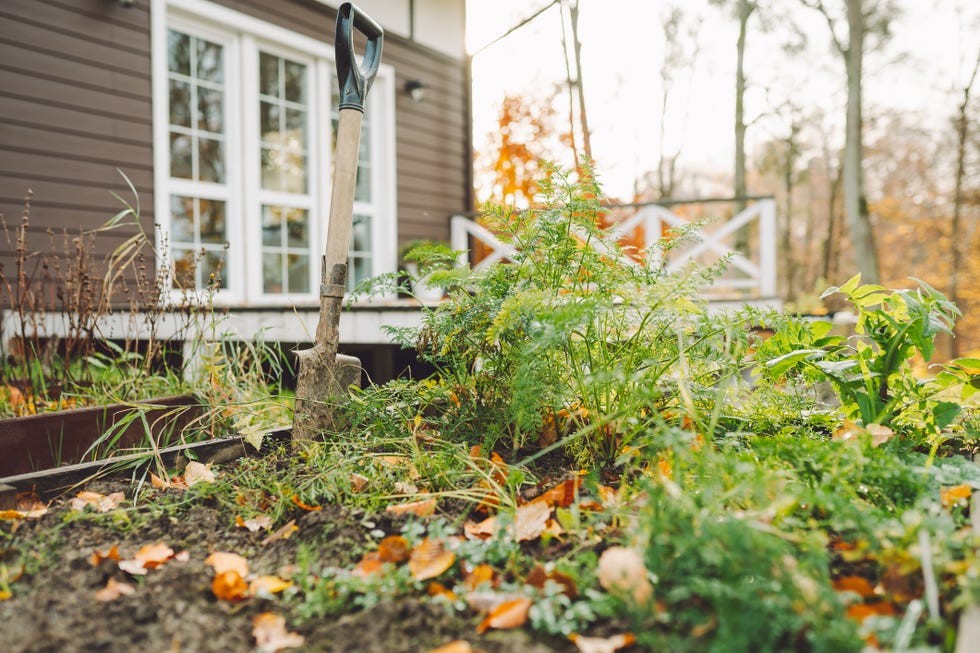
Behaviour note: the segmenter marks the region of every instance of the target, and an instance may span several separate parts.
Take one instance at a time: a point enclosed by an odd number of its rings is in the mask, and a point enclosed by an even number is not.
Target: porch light
[[[119,5],[120,6],[124,8],[129,8],[133,6],[135,0],[117,0],[117,1]]]
[[[405,92],[409,94],[413,102],[418,103],[423,102],[426,96],[427,88],[424,83],[419,80],[409,80],[404,85]]]

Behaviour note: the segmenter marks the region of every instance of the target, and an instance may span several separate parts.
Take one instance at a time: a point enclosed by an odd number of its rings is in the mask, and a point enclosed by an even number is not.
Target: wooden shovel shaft
[[[348,263],[352,225],[360,135],[363,116],[362,112],[351,109],[340,110],[336,140],[336,149],[326,246],[321,275],[321,306],[315,345],[325,346],[332,352],[336,352],[339,342],[339,310],[346,287]]]

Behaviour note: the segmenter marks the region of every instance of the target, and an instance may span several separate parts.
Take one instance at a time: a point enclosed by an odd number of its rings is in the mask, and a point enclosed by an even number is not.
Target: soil
[[[148,653],[187,652],[244,652],[256,650],[252,632],[252,617],[268,610],[286,617],[287,629],[306,637],[300,651],[382,653],[423,653],[458,639],[466,639],[475,649],[491,653],[537,653],[576,650],[569,641],[540,635],[526,629],[476,634],[479,615],[455,612],[419,596],[384,600],[373,608],[336,617],[304,620],[296,612],[298,600],[252,598],[237,604],[217,600],[211,591],[212,571],[203,561],[213,551],[235,552],[247,557],[251,573],[289,575],[289,566],[295,563],[300,547],[313,548],[324,566],[353,566],[374,528],[397,532],[398,524],[384,515],[372,519],[332,506],[317,512],[295,511],[298,529],[292,537],[262,545],[268,534],[234,527],[234,515],[226,514],[205,500],[179,512],[179,516],[158,515],[137,527],[123,523],[109,524],[107,519],[69,518],[67,500],[57,500],[42,518],[0,522],[0,565],[9,564],[14,549],[32,551],[38,571],[24,574],[10,585],[13,597],[0,603],[0,623],[4,624],[1,649],[6,653],[39,652],[77,653],[143,651]],[[92,553],[117,545],[123,560],[133,556],[142,545],[163,541],[176,551],[187,550],[190,558],[183,562],[173,559],[135,580],[110,560],[93,567],[89,560]],[[95,594],[111,577],[134,585],[135,592],[108,602],[95,601]],[[133,494],[127,480],[96,480],[87,489],[105,494],[118,491]]]

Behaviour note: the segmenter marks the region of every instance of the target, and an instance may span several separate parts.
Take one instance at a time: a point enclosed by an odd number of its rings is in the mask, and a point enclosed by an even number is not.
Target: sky
[[[580,0],[580,36],[582,43],[583,74],[594,156],[608,195],[622,198],[631,195],[635,176],[657,167],[661,95],[660,66],[663,56],[660,17],[666,3],[658,0]],[[980,46],[980,24],[962,19],[955,9],[962,6],[968,15],[977,16],[980,12],[969,0],[899,0],[905,10],[893,24],[894,35],[885,51],[867,57],[865,92],[866,115],[881,107],[891,107],[916,114],[924,123],[942,126],[956,108],[950,89],[966,78],[966,65]],[[565,76],[558,8],[554,7],[496,44],[479,49],[546,4],[548,0],[467,0],[467,48],[473,55],[474,145],[479,148],[494,127],[500,102],[506,92],[543,96]],[[831,48],[827,23],[815,12],[800,8],[796,0],[775,0],[782,8],[790,10],[809,41],[807,55],[795,60],[782,55],[779,46],[788,31],[781,25],[763,34],[756,17],[752,18],[745,66],[751,85],[746,97],[746,118],[762,117],[749,128],[747,143],[750,152],[763,141],[783,134],[786,122],[773,116],[771,108],[788,98],[808,111],[823,110],[827,129],[842,134],[845,96],[843,62]],[[680,166],[725,175],[732,169],[736,22],[704,0],[687,0],[679,3],[687,15],[700,14],[701,22],[697,32],[698,52],[693,71],[680,73],[671,97],[665,140],[668,149],[681,147]],[[563,104],[559,115],[567,116],[567,105]]]

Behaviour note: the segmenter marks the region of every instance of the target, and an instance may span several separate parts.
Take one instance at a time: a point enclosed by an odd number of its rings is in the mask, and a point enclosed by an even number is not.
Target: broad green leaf
[[[949,425],[961,412],[962,408],[959,404],[952,402],[940,402],[932,409],[933,419],[937,428],[942,429]]]
[[[796,350],[767,361],[766,365],[772,375],[778,378],[782,376],[804,360],[822,357],[827,353],[822,350],[818,349],[805,349],[801,350]]]

